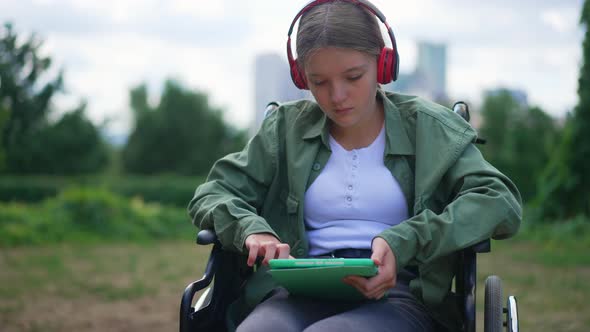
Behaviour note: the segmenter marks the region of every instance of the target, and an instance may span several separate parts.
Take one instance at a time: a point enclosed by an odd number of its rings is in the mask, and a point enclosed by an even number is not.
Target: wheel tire
[[[503,328],[503,302],[502,298],[503,296],[501,279],[496,276],[490,276],[486,279],[485,286],[485,295],[484,302],[485,300],[484,313],[484,332],[501,332]]]

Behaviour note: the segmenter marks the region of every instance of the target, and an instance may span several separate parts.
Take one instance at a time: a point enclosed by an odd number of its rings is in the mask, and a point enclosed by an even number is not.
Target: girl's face
[[[309,88],[322,110],[339,129],[361,129],[370,122],[377,109],[376,95],[377,91],[377,59],[365,53],[350,49],[328,47],[320,49],[310,55],[304,66],[304,70]]]

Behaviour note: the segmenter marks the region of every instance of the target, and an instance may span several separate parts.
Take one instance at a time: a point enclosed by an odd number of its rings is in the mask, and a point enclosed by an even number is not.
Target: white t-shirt
[[[331,156],[322,171],[305,193],[304,216],[310,248],[309,254],[312,256],[324,254],[342,248],[370,249],[372,239],[382,231],[407,219],[408,215],[406,199],[397,181],[385,166],[383,159],[385,147],[385,132],[383,127],[380,133],[371,145],[360,149],[346,150],[330,135]]]

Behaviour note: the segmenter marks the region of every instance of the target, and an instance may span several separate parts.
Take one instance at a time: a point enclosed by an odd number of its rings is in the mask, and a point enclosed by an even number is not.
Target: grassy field
[[[68,245],[30,248],[0,249],[0,331],[173,331],[178,329],[178,313],[180,298],[185,286],[201,274],[210,248],[199,248],[190,243],[161,242],[148,244],[73,246]],[[493,253],[478,256],[478,315],[482,316],[484,276],[497,273],[504,281],[504,295],[515,294],[519,300],[520,328],[526,331],[587,331],[590,324],[590,307],[586,304],[590,293],[590,261],[588,251],[574,241],[562,245],[527,239],[493,242]],[[480,323],[478,330],[484,331]]]
[[[503,280],[504,296],[515,295],[518,303],[520,328],[524,331],[587,331],[590,324],[590,307],[587,303],[590,295],[590,264],[589,260],[590,256],[587,249],[574,251],[565,250],[573,245],[560,246],[556,248],[529,241],[518,241],[510,240],[493,243],[492,253],[478,255],[478,285],[477,294],[479,326],[483,320],[483,303],[485,278],[492,273],[497,275]]]

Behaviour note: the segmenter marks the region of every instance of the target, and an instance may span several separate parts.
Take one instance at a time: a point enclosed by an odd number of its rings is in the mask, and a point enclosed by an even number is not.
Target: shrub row
[[[110,240],[118,241],[123,240],[133,241],[180,238],[192,239],[196,230],[191,224],[185,209],[167,206],[155,203],[146,203],[138,198],[130,199],[103,189],[81,187],[65,189],[56,196],[36,204],[13,202],[0,204],[0,246],[11,246],[34,245],[67,242],[86,242]]]
[[[78,177],[52,177],[30,176],[5,176],[0,178],[0,202],[18,202],[31,203],[38,202],[55,196],[71,187],[90,186],[104,189],[128,198],[138,198],[147,202],[153,202],[185,208],[192,197],[195,189],[205,179],[201,177],[159,176],[147,176],[143,177],[133,176],[110,177],[102,176]]]

